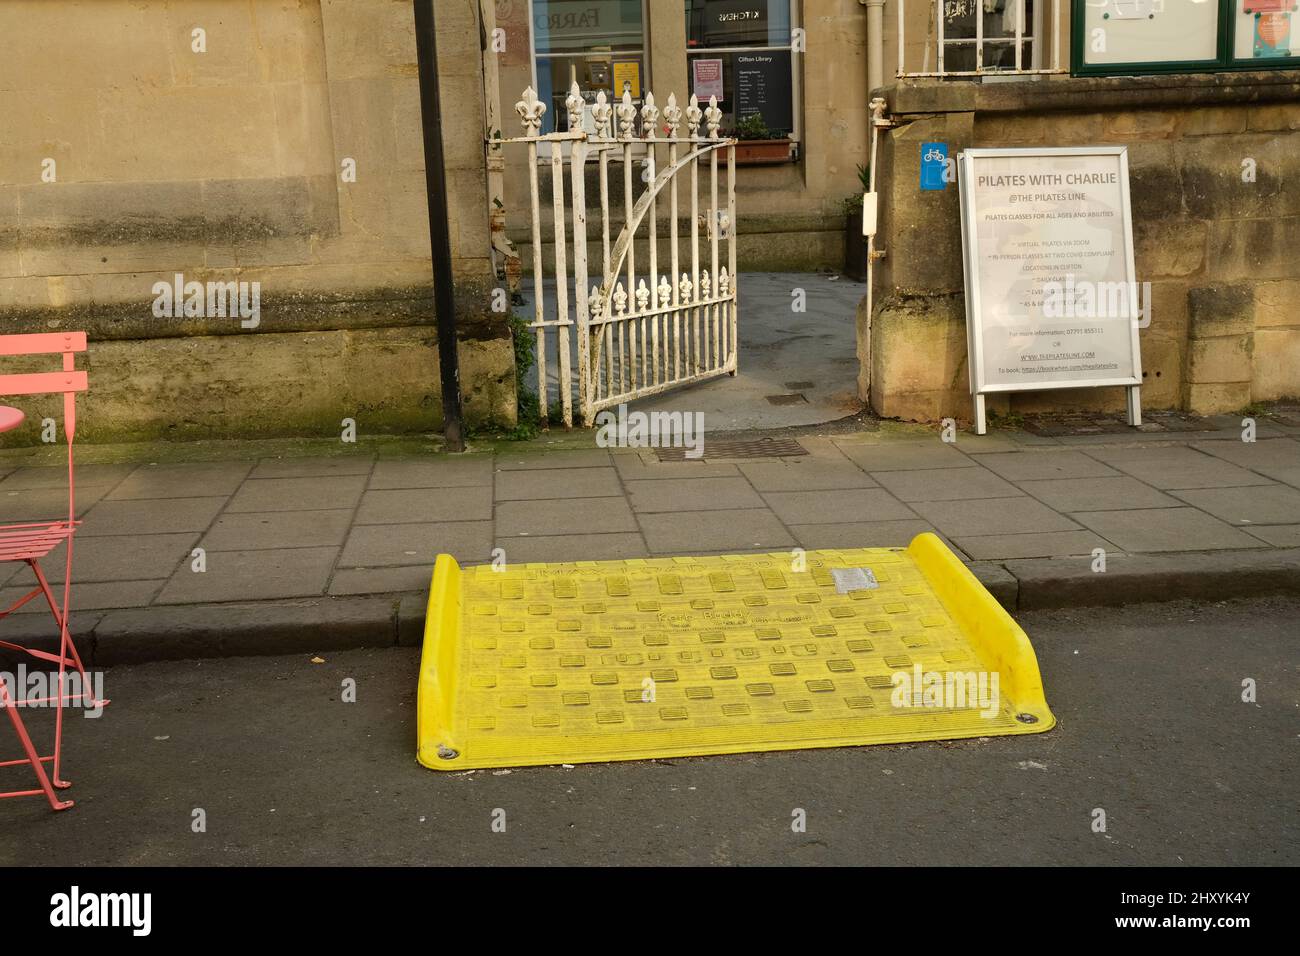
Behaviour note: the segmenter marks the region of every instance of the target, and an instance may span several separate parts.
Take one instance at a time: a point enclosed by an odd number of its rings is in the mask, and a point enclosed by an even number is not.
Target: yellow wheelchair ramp
[[[427,768],[446,770],[622,760],[1037,733],[1053,728],[1034,652],[1021,628],[935,535],[922,533],[905,549],[858,549],[724,556],[462,568],[447,554],[437,557],[429,602],[418,688],[418,759]]]

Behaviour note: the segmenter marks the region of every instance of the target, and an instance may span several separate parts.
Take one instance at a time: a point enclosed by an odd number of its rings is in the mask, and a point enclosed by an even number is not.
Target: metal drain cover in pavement
[[[438,556],[433,574],[418,686],[418,760],[430,769],[449,770],[622,760],[1040,733],[1053,727],[1033,648],[1022,629],[936,536],[925,532],[906,549],[808,550],[796,569],[788,552],[553,564],[510,564],[501,572],[485,564],[461,569],[448,554]]]
[[[787,438],[744,439],[709,439],[704,442],[703,458],[711,460],[750,459],[795,457],[810,454],[796,440]],[[659,462],[687,461],[685,448],[655,448]]]
[[[766,400],[771,404],[775,406],[789,406],[801,404],[807,404],[807,398],[801,393],[796,392],[794,393],[772,395],[766,396]]]

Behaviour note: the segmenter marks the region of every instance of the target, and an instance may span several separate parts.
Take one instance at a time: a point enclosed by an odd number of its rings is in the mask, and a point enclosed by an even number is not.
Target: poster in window
[[[720,58],[711,58],[701,57],[692,60],[692,91],[702,103],[708,101],[710,97],[716,97],[720,103],[724,98],[724,61]]]
[[[1267,60],[1285,58],[1300,55],[1300,51],[1295,50],[1293,15],[1294,0],[1238,0],[1236,24],[1234,57],[1238,60]]]
[[[641,95],[640,78],[640,66],[639,61],[615,61],[612,66],[613,76],[613,92],[616,98],[622,96],[624,92],[629,92],[633,99],[640,99]]]
[[[766,51],[734,55],[733,62],[734,115],[737,121],[760,114],[767,126],[776,133],[789,132],[793,129],[793,98],[791,54],[787,51]]]

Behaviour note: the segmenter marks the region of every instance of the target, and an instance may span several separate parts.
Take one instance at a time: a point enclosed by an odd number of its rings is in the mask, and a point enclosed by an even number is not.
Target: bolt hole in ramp
[[[428,768],[451,770],[624,760],[1037,733],[1053,728],[1034,652],[1025,633],[936,535],[925,533],[907,547],[509,566],[500,572],[486,565],[462,569],[449,554],[437,557],[431,588],[418,687],[418,758]]]

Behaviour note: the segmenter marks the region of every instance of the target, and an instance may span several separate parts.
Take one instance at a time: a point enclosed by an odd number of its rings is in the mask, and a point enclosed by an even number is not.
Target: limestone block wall
[[[6,332],[85,327],[90,336],[91,391],[83,403],[80,432],[91,440],[337,433],[342,418],[355,418],[361,431],[431,430],[441,425],[415,39],[411,4],[388,0],[211,0],[150,4],[119,0],[11,0],[0,5],[0,94],[7,106],[0,113],[0,329]],[[513,352],[506,317],[492,312],[483,131],[483,84],[477,0],[438,0],[439,50],[466,411],[471,420],[514,420]],[[259,283],[260,319],[255,328],[227,315],[154,313],[155,283],[183,280]]]
[[[998,84],[936,84],[914,81],[889,87],[885,95],[898,125],[881,138],[881,231],[876,243],[888,254],[876,267],[873,315],[858,325],[870,363],[859,385],[881,415],[912,420],[970,419],[957,184],[944,191],[921,192],[918,185],[921,142],[946,142],[953,157],[964,147],[1123,145],[1128,146],[1138,282],[1151,282],[1151,324],[1141,331],[1144,406],[1209,414],[1239,411],[1253,402],[1300,397],[1300,231],[1300,85],[1293,74],[1282,72],[1186,76],[1057,80]],[[1049,410],[1123,410],[1122,388],[1013,393],[989,398],[989,409],[1002,413]],[[1242,178],[1249,165],[1255,179]]]

